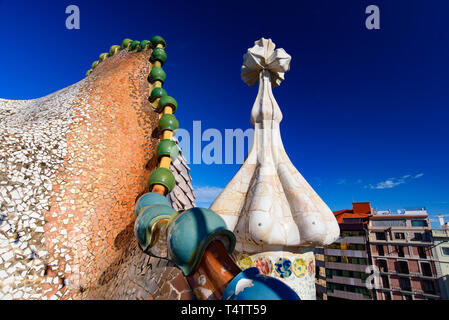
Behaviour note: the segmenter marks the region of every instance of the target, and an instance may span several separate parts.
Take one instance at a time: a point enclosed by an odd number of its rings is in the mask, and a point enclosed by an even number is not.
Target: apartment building
[[[440,299],[436,265],[437,260],[434,255],[432,234],[428,216],[425,209],[418,210],[403,210],[394,215],[390,212],[373,211],[373,215],[370,216],[367,226],[369,249],[371,257],[371,263],[379,268],[380,276],[379,287],[374,290],[374,299],[381,300],[409,300]]]
[[[368,276],[370,259],[368,252],[367,235],[367,229],[368,219],[371,214],[370,202],[364,202],[362,203],[353,203],[352,209],[342,210],[334,212],[340,227],[340,238],[333,244],[324,248],[326,276],[327,296],[328,300],[369,300],[373,299],[372,292],[368,290],[365,284],[365,280]]]
[[[444,222],[444,217],[441,215],[439,215],[440,229],[436,229],[432,230],[432,234],[434,242],[433,252],[437,260],[438,260],[436,264],[437,268],[437,272],[438,284],[440,288],[441,296],[442,299],[449,300],[449,227],[447,222]]]
[[[327,300],[327,290],[325,262],[324,248],[322,247],[317,247],[314,249],[316,269],[315,271],[316,279],[315,277],[316,296],[317,300]]]

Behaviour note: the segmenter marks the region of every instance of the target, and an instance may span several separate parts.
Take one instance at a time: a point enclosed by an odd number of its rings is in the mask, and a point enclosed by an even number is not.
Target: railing
[[[379,258],[392,259],[403,258],[409,260],[419,260],[434,261],[438,261],[439,260],[434,257],[432,257],[428,256],[424,258],[418,256],[412,255],[404,255],[404,257],[400,257],[395,253],[397,252],[389,252],[391,253],[385,252],[385,254],[383,255],[381,255],[373,253],[370,255],[374,258]]]
[[[326,255],[335,256],[345,256],[349,257],[366,258],[368,257],[366,251],[358,250],[352,250],[332,249],[325,249],[325,253]]]
[[[421,294],[433,297],[437,297],[441,298],[440,297],[437,293],[436,291],[429,292],[423,291],[423,293]]]
[[[404,292],[409,293],[413,293],[412,288],[410,287],[400,288],[402,287],[391,286],[391,288],[392,290]]]
[[[366,238],[362,236],[350,236],[346,237],[342,237],[336,240],[334,243],[343,243],[360,244],[365,244],[366,242]]]
[[[332,276],[332,278],[327,277],[326,280],[330,283],[335,283],[349,285],[364,287],[365,286],[365,282],[362,280],[358,278],[352,278],[340,276]]]
[[[328,293],[327,291],[328,296],[338,297],[339,298],[351,300],[370,300],[372,299],[360,293],[347,292],[345,291],[335,290],[329,291],[328,289]]]
[[[343,263],[335,262],[326,262],[325,265],[326,269],[327,268],[342,270],[354,271],[365,272],[368,265],[356,264]]]
[[[379,269],[381,274],[389,275],[393,275],[405,277],[417,277],[427,279],[436,279],[436,276],[434,275],[424,275],[420,273],[414,272],[406,273],[402,273],[395,271],[384,271],[381,269]]]
[[[432,233],[433,237],[449,237],[449,229],[432,229]]]

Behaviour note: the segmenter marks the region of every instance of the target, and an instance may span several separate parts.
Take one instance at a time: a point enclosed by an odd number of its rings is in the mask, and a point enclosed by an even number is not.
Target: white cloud
[[[388,189],[393,188],[401,184],[405,183],[405,181],[404,179],[400,179],[396,181],[392,179],[387,180],[382,182],[379,182],[376,186],[372,187],[374,186],[370,187],[373,189]]]
[[[223,189],[223,188],[216,187],[212,186],[194,186],[194,191],[196,198],[196,202],[202,206],[205,207],[209,207],[212,203],[217,197]]]
[[[345,184],[346,182],[346,180],[344,179],[339,179],[337,182],[337,184],[342,185],[340,184]]]
[[[421,177],[425,174],[421,173],[419,173],[413,176],[411,175],[405,175],[400,178],[390,178],[384,181],[382,181],[374,185],[371,184],[367,186],[365,186],[365,188],[376,189],[390,189],[402,184],[404,184],[409,181],[413,179],[416,179]]]

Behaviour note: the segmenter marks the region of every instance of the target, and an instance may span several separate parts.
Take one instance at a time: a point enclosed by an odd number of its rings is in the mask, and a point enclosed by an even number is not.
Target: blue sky
[[[166,90],[179,101],[178,118],[183,128],[191,130],[193,121],[201,120],[203,129],[250,128],[249,115],[258,87],[249,87],[240,80],[240,70],[243,54],[261,37],[270,38],[292,56],[291,69],[282,85],[273,91],[284,115],[281,128],[285,147],[293,163],[332,210],[350,208],[352,201],[370,201],[377,209],[394,209],[425,206],[432,216],[441,213],[449,216],[448,122],[449,112],[449,29],[447,25],[448,1],[401,0],[389,1],[326,1],[322,0],[286,2],[242,1],[66,1],[38,1],[0,0],[0,26],[2,34],[0,97],[10,99],[29,99],[43,96],[81,80],[93,61],[113,44],[120,44],[124,37],[141,40],[160,34],[167,40]],[[192,175],[203,204],[233,177],[240,165],[192,165]],[[372,4],[380,6],[381,30],[366,30],[365,25],[365,8]],[[81,13],[80,30],[67,30],[65,8],[70,4],[78,5]]]

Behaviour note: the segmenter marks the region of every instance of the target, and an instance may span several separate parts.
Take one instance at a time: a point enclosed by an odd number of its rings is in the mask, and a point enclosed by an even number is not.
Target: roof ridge
[[[108,53],[101,53],[99,56],[99,60],[93,61],[91,68],[86,72],[86,76],[90,75],[95,68],[102,62],[118,53],[119,51],[126,50],[130,52],[139,52],[151,49],[155,49],[157,45],[161,40],[161,38],[165,45],[165,42],[162,37],[158,36],[154,36],[151,40],[144,40],[140,41],[136,40],[132,40],[127,38],[123,40],[121,46],[117,45],[112,45],[110,48]]]

